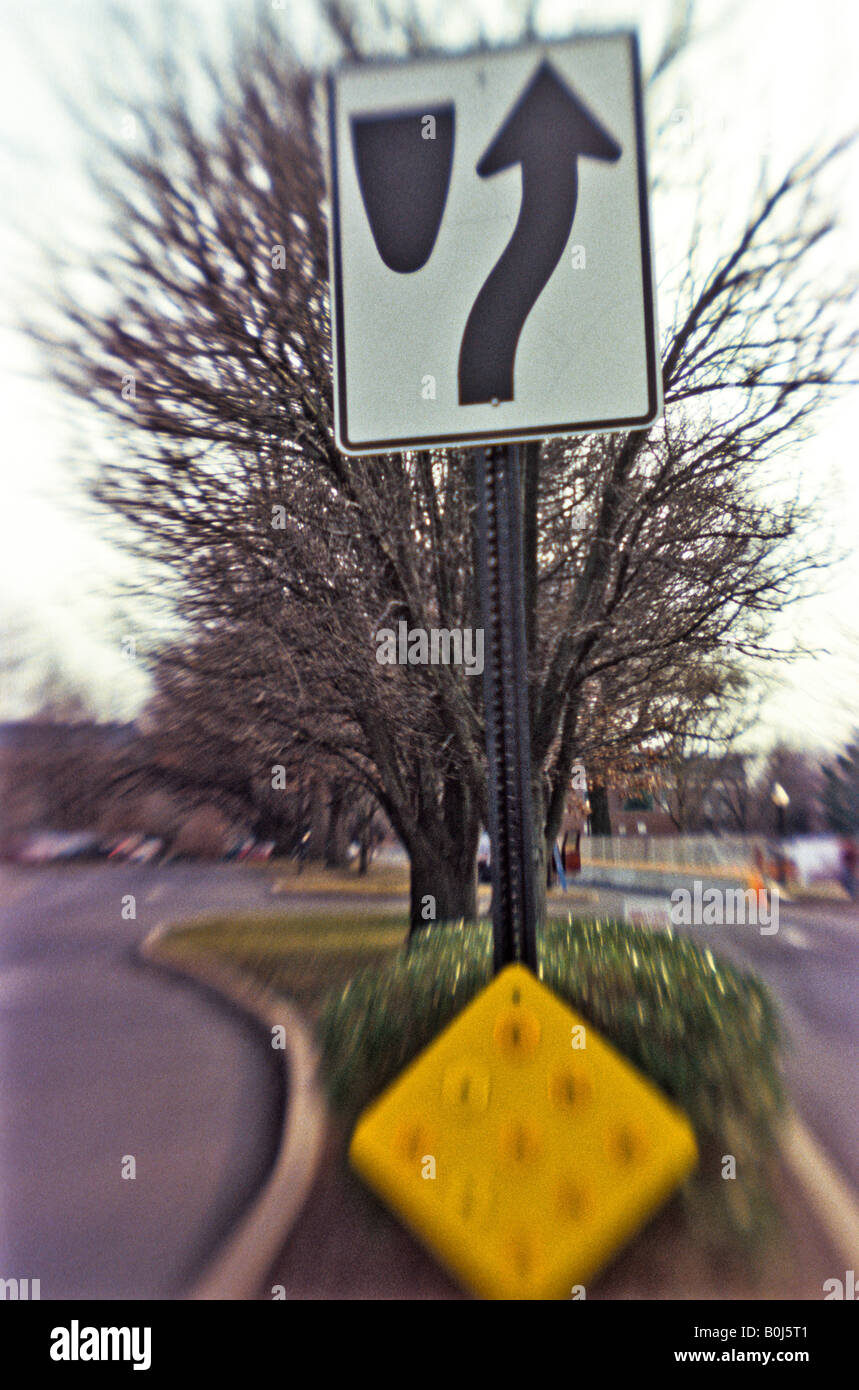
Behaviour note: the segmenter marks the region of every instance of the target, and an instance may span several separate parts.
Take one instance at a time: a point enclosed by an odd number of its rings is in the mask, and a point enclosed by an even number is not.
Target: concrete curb
[[[249,1300],[259,1293],[263,1282],[300,1213],[316,1176],[327,1131],[327,1107],[317,1083],[318,1055],[307,1029],[294,1007],[272,991],[253,984],[244,974],[224,963],[200,956],[183,963],[160,953],[159,944],[170,927],[162,926],[151,931],[139,946],[139,954],[146,961],[213,988],[269,1027],[283,1026],[285,1034],[283,1061],[288,1087],[288,1098],[277,1155],[266,1183],[209,1264],[208,1268],[184,1296],[190,1300]]]

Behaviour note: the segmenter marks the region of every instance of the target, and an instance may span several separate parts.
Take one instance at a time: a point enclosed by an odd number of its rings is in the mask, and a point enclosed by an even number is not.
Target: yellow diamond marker
[[[698,1158],[695,1140],[687,1118],[580,1017],[519,964],[505,968],[359,1119],[350,1148],[351,1164],[462,1282],[480,1296],[497,1299],[568,1299],[573,1284],[583,1284],[631,1237],[690,1171]]]

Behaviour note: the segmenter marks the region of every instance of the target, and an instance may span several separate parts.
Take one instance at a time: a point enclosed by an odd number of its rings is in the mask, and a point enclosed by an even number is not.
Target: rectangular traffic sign
[[[343,67],[329,78],[332,304],[337,442],[345,452],[355,454],[507,441],[643,427],[661,416],[662,402],[654,301],[637,36],[626,31],[473,56]]]

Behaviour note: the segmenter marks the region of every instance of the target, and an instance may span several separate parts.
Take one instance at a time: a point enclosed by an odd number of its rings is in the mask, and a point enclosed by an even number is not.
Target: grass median
[[[363,897],[409,897],[409,871],[407,866],[392,864],[373,864],[365,874],[360,874],[356,865],[338,869],[328,869],[315,862],[300,868],[295,860],[279,859],[260,866],[272,879],[272,886],[274,894],[297,895],[344,895]]]
[[[401,913],[355,914],[291,913],[262,912],[209,916],[187,921],[170,929],[159,941],[159,957],[185,963],[201,956],[211,956],[240,970],[264,986],[295,1001],[313,1017],[317,1016],[328,993],[343,985],[369,964],[383,964],[403,948],[407,929]]]

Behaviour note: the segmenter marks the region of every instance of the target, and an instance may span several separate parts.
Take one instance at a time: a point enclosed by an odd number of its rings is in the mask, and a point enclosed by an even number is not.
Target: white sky
[[[87,56],[99,48],[100,0],[0,0],[0,287],[6,312],[0,312],[0,396],[5,504],[0,510],[0,638],[7,624],[24,631],[24,655],[54,659],[91,692],[105,715],[132,715],[146,689],[143,675],[120,652],[121,637],[135,632],[116,597],[117,584],[130,565],[105,539],[105,523],[85,517],[86,504],[63,462],[69,439],[61,402],[45,381],[37,357],[11,326],[29,280],[47,278],[35,259],[35,235],[55,237],[60,246],[91,234],[101,214],[83,175],[79,137],[58,99],[50,74],[57,60],[70,90],[85,93]],[[699,152],[705,152],[719,217],[741,216],[764,151],[777,171],[803,150],[831,142],[859,124],[859,4],[841,0],[701,0],[702,27],[710,31],[649,104],[650,126],[676,112],[677,139],[691,131],[690,168],[700,169]],[[850,553],[824,577],[826,590],[785,615],[779,640],[799,638],[822,652],[793,666],[767,705],[762,744],[781,736],[807,746],[831,745],[859,721],[859,564],[854,543],[859,517],[857,394],[833,404],[814,436],[785,466],[823,499],[836,548]],[[539,31],[546,36],[567,37],[574,29],[623,24],[640,27],[646,62],[663,29],[664,0],[573,6],[567,0],[548,0],[539,11]],[[850,155],[831,191],[844,228],[828,268],[833,275],[856,275],[859,243],[859,161]],[[312,0],[291,0],[277,19],[312,44]],[[657,275],[668,266],[665,200],[655,208]],[[222,8],[209,0],[189,0],[195,22],[217,28]],[[21,684],[14,681],[0,695],[0,718],[22,714]],[[131,0],[128,9],[147,20],[155,8],[145,0]],[[476,8],[495,20],[501,5],[486,0]],[[232,0],[229,9],[251,8],[251,0]],[[463,8],[445,7],[464,27]],[[677,193],[678,218],[686,204]]]

